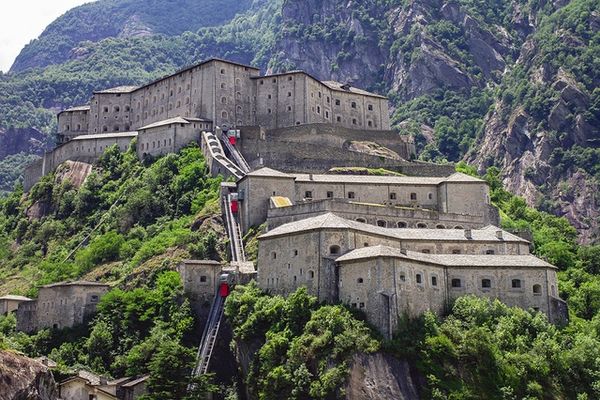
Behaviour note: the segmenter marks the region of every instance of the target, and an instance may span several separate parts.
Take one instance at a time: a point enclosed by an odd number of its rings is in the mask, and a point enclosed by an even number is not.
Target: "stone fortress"
[[[329,163],[333,159],[345,161],[338,156],[343,155],[348,159],[345,164],[352,165],[358,160],[362,164],[401,168],[413,167],[408,161],[414,153],[414,143],[390,130],[387,98],[337,82],[329,81],[323,82],[302,71],[298,71],[262,76],[258,68],[224,60],[210,59],[140,87],[124,86],[94,92],[89,104],[68,109],[58,114],[58,146],[26,169],[24,186],[27,190],[44,175],[50,172],[67,159],[94,163],[108,146],[116,144],[124,151],[133,138],[137,137],[137,152],[140,157],[157,156],[178,150],[191,141],[200,141],[201,131],[212,131],[213,126],[224,130],[237,129],[242,131],[241,150],[251,165],[281,166],[276,156],[285,157],[278,148],[287,148],[290,141],[296,141],[295,154],[309,153],[311,159]],[[353,146],[370,148],[372,153],[346,151]],[[391,146],[382,156],[372,149],[387,145]],[[355,143],[354,136],[369,143]],[[318,153],[324,146],[328,150],[323,155]]]
[[[456,297],[467,294],[500,299],[507,304],[544,312],[553,323],[567,320],[566,304],[558,297],[556,268],[531,254],[529,241],[501,229],[498,210],[491,205],[487,182],[455,171],[453,166],[415,162],[413,141],[390,130],[387,98],[333,81],[322,82],[302,71],[265,75],[250,66],[213,58],[141,87],[121,87],[95,92],[89,104],[60,112],[58,146],[26,170],[25,189],[66,160],[94,162],[108,146],[116,144],[124,152],[136,137],[136,152],[141,159],[174,152],[193,141],[200,144],[211,174],[235,180],[222,183],[223,213],[232,215],[240,235],[260,229],[257,268],[247,263],[226,266],[206,260],[186,260],[178,268],[193,307],[199,315],[207,314],[222,271],[248,277],[255,276],[262,289],[284,296],[303,286],[322,301],[343,302],[364,311],[369,321],[386,337],[391,337],[402,315],[417,316],[428,310],[443,315]],[[43,319],[46,300],[22,301],[16,315],[25,315],[27,307],[35,309],[35,326],[66,326],[88,310],[91,299],[79,297],[76,318],[52,324]],[[364,174],[370,167],[390,170],[384,175]],[[338,175],[330,171],[338,166]]]

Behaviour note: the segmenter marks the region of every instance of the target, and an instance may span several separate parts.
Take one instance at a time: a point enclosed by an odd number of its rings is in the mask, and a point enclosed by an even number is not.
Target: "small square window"
[[[305,194],[305,198],[308,199],[312,199],[312,191],[306,191]]]
[[[200,278],[200,282],[203,283],[207,282],[207,276],[203,275]]]
[[[355,197],[355,193],[353,192],[348,192],[348,198],[350,199],[354,199]]]
[[[462,286],[461,279],[455,278],[451,280],[451,286],[454,288],[461,288]]]
[[[396,200],[396,193],[393,192],[389,194],[389,199],[392,200]]]
[[[328,199],[329,198],[333,198],[334,195],[332,191],[328,191],[326,195]]]

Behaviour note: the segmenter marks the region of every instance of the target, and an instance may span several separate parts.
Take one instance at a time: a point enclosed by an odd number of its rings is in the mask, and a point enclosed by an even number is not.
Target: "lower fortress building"
[[[24,187],[28,191],[37,181],[66,160],[94,163],[111,145],[125,151],[134,145],[140,159],[174,153],[190,143],[199,143],[210,173],[229,180],[222,184],[223,208],[233,255],[241,245],[241,235],[260,228],[257,267],[243,260],[225,267],[214,261],[186,260],[178,266],[185,290],[197,315],[207,315],[222,273],[243,277],[237,281],[242,283],[255,276],[261,288],[272,293],[286,295],[303,286],[324,302],[342,302],[364,311],[369,321],[387,338],[394,333],[403,314],[414,318],[427,310],[443,315],[457,297],[467,294],[499,299],[507,304],[545,313],[553,323],[567,320],[566,304],[558,297],[556,268],[531,254],[529,241],[501,229],[499,211],[491,204],[487,182],[455,171],[454,166],[416,162],[413,141],[390,130],[387,98],[343,84],[318,80],[302,71],[260,76],[258,68],[214,58],[140,87],[120,87],[94,92],[89,105],[68,109],[58,114],[58,146],[26,169]],[[1,312],[16,310],[19,330],[29,331],[46,327],[62,328],[80,323],[95,310],[96,303],[109,286],[95,283],[77,282],[42,286],[37,300],[5,298]],[[384,175],[373,175],[372,168],[385,169]]]
[[[369,319],[386,337],[390,337],[402,315],[415,317],[428,310],[441,314],[446,312],[454,299],[465,294],[473,294],[484,297],[497,298],[509,305],[530,308],[546,313],[552,321],[558,322],[567,318],[564,302],[558,298],[556,268],[529,253],[529,242],[494,226],[475,229],[386,228],[349,220],[332,214],[326,214],[285,224],[271,230],[259,237],[258,276],[259,286],[273,293],[287,295],[302,286],[322,301],[331,302],[340,301],[363,310]]]

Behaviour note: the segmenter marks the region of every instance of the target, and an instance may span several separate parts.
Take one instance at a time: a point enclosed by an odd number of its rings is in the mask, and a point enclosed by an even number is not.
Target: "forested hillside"
[[[223,7],[214,14],[195,9],[213,10],[215,1],[181,1],[178,7],[163,8],[172,2],[153,1],[149,7],[136,11],[137,1],[102,1],[75,9],[51,25],[40,40],[31,44],[20,58],[34,69],[0,76],[0,130],[19,129],[26,137],[37,131],[50,135],[55,129],[53,114],[59,109],[88,101],[92,90],[120,84],[139,84],[213,55],[256,65],[267,71],[301,68],[321,78],[332,78],[386,94],[391,98],[394,125],[400,132],[415,134],[421,159],[445,162],[464,159],[478,166],[482,174],[492,164],[501,168],[503,179],[511,191],[523,195],[529,204],[569,218],[581,234],[581,240],[594,241],[599,231],[599,206],[594,195],[598,187],[598,101],[599,19],[596,0],[553,2],[530,0],[371,0],[362,2],[281,0],[237,2],[235,7]],[[93,17],[100,26],[111,9],[116,12],[115,28],[103,38],[82,38],[80,29],[73,33],[67,28]],[[141,34],[122,35],[123,22],[133,14],[151,28]],[[63,59],[55,55],[52,66],[35,58],[56,53],[56,42],[64,43]],[[64,38],[45,45],[55,34]],[[32,151],[30,146],[15,152]]]
[[[114,377],[151,373],[149,399],[201,399],[208,389],[236,399],[236,386],[218,386],[205,379],[199,381],[196,393],[186,393],[199,330],[185,298],[178,274],[172,270],[181,258],[224,259],[225,242],[218,204],[218,178],[210,178],[199,148],[192,145],[178,153],[140,164],[133,149],[124,154],[110,147],[88,176],[72,175],[78,164],[68,163],[36,185],[28,195],[18,190],[0,201],[0,294],[11,293],[35,295],[37,285],[68,279],[90,279],[110,283],[113,289],[101,299],[97,316],[87,325],[60,331],[43,330],[33,335],[16,332],[14,316],[0,317],[0,348],[16,349],[31,356],[48,355],[59,363],[59,372],[81,367]],[[385,341],[365,322],[362,313],[342,305],[321,305],[302,288],[287,299],[262,293],[254,284],[237,288],[226,303],[226,314],[237,350],[250,355],[240,390],[246,390],[256,399],[342,399],[356,351],[365,354],[383,353],[408,362],[415,375],[422,377],[417,386],[424,398],[441,399],[592,399],[600,397],[600,246],[581,246],[576,243],[577,232],[566,220],[528,207],[524,201],[503,189],[498,168],[491,167],[484,177],[491,187],[491,200],[500,208],[505,229],[530,229],[534,238],[534,252],[558,266],[560,291],[570,307],[570,324],[556,328],[541,314],[471,297],[459,298],[449,315],[440,319],[429,313],[417,320],[406,320],[393,340]],[[474,168],[460,163],[459,171],[476,175]]]

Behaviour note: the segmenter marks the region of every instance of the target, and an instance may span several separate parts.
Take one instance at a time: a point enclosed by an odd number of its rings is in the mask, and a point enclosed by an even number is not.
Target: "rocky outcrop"
[[[21,355],[8,351],[0,351],[0,400],[56,400],[58,397],[58,391],[57,386],[52,374],[45,365],[39,362]]]
[[[399,360],[387,354],[381,353],[368,354],[358,354],[354,356],[351,367],[348,382],[345,388],[346,395],[346,399],[351,400],[419,400],[417,381],[412,377],[412,371],[409,365],[406,361]]]
[[[34,128],[12,128],[8,129],[0,128],[0,160],[10,155],[21,153],[32,154],[40,154],[46,149],[50,147],[47,135]]]

